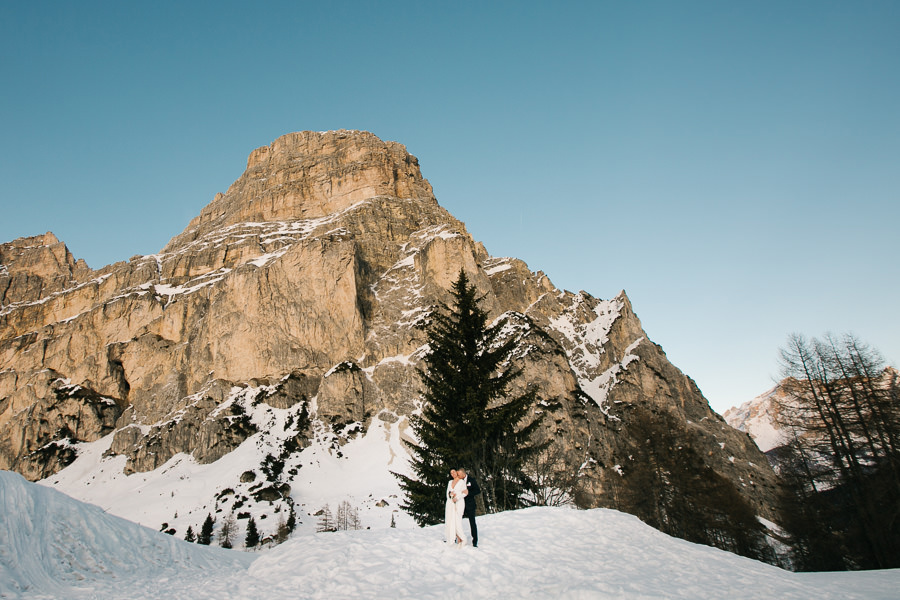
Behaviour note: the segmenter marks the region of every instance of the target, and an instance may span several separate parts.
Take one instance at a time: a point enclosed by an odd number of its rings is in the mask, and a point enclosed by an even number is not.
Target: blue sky
[[[789,333],[854,332],[878,348],[895,366],[900,358],[900,326],[897,319],[900,186],[900,2],[855,2],[381,2],[152,2],[2,2],[0,10],[0,242],[51,230],[92,267],[157,251],[244,170],[249,152],[292,130],[362,129],[406,145],[433,186],[437,197],[493,255],[519,257],[561,287],[609,298],[625,288],[650,337],[692,378],[719,412],[767,390],[777,374],[776,353]]]

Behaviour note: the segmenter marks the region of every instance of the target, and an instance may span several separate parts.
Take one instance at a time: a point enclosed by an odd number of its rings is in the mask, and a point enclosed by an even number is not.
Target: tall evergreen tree
[[[296,513],[293,504],[289,504],[288,509],[288,517],[286,522],[286,526],[289,534],[294,532],[296,528],[297,522],[296,517]]]
[[[451,288],[452,306],[441,305],[433,314],[427,335],[429,350],[422,360],[424,367],[417,370],[424,386],[422,414],[411,416],[411,425],[419,441],[419,445],[410,445],[414,477],[396,474],[406,495],[404,507],[421,525],[441,522],[444,514],[444,491],[451,467],[466,466],[477,479],[482,490],[485,511],[495,512],[522,506],[524,493],[533,485],[523,468],[525,460],[544,449],[545,444],[533,444],[530,438],[540,423],[539,417],[522,426],[536,395],[534,388],[512,399],[507,396],[508,386],[522,373],[511,364],[517,341],[512,338],[502,341],[505,320],[489,326],[487,313],[480,308],[476,289],[463,270]]]
[[[199,535],[197,541],[198,544],[207,545],[211,544],[214,525],[214,520],[209,513],[203,524]]]
[[[247,526],[245,540],[245,547],[250,548],[256,547],[260,543],[260,538],[256,522],[253,516],[250,516]]]

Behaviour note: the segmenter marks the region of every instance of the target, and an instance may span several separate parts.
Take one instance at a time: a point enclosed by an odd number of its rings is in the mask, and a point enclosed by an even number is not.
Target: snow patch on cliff
[[[624,307],[624,302],[618,298],[607,301],[598,301],[593,308],[588,307],[588,298],[582,293],[573,295],[571,304],[558,316],[549,320],[550,329],[562,335],[562,342],[571,366],[577,377],[582,390],[608,415],[607,396],[618,381],[618,377],[631,363],[640,357],[633,352],[645,338],[641,337],[630,344],[621,360],[609,366],[602,372],[597,372],[603,363],[602,357],[606,352],[604,346],[609,340],[609,334],[613,325]]]

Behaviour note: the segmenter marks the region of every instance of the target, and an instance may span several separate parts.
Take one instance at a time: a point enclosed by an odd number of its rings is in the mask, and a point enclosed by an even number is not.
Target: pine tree
[[[214,524],[214,520],[209,513],[203,524],[199,535],[197,541],[198,544],[206,545],[210,545],[212,538]]]
[[[260,537],[255,519],[251,516],[248,521],[245,539],[245,548],[254,548],[260,543]]]
[[[293,533],[296,528],[297,523],[296,518],[296,513],[293,505],[292,504],[288,506],[289,512],[286,524],[288,534]]]
[[[466,466],[478,481],[483,493],[485,510],[494,512],[523,506],[522,496],[533,485],[523,469],[523,462],[546,447],[532,443],[530,439],[540,422],[539,417],[520,427],[535,401],[536,393],[533,389],[515,398],[507,398],[507,387],[522,373],[510,363],[517,343],[513,338],[501,341],[505,320],[489,326],[487,313],[480,308],[475,286],[471,284],[463,270],[449,292],[453,298],[453,307],[443,306],[433,313],[428,332],[429,351],[423,358],[424,369],[417,369],[424,386],[422,414],[411,417],[411,423],[420,445],[410,445],[414,477],[396,474],[406,495],[404,507],[420,525],[439,523],[444,517],[444,491],[451,467]]]
[[[196,537],[191,526],[188,526],[185,536],[185,541],[192,543],[196,541]]]

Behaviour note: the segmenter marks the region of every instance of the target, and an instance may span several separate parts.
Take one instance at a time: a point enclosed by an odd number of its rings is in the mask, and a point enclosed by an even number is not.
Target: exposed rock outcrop
[[[70,445],[76,442],[93,442],[114,431],[117,421],[123,410],[113,399],[102,396],[92,389],[71,383],[52,370],[48,369],[30,373],[20,380],[16,371],[8,370],[0,374],[3,390],[18,388],[17,402],[26,406],[15,412],[0,431],[0,462],[16,468],[23,475],[34,480],[44,478],[69,464],[76,457]],[[5,414],[13,413],[13,404],[7,395],[0,402],[0,409]]]
[[[83,260],[76,261],[65,245],[56,238],[51,232],[43,235],[18,239],[9,243],[0,245],[0,307],[15,303],[32,302],[46,298],[71,286],[81,277],[91,271]]]

